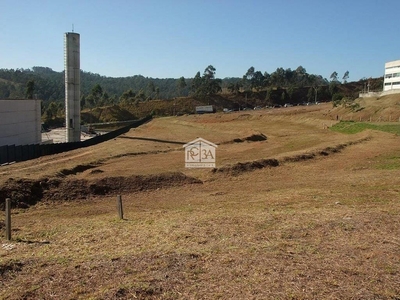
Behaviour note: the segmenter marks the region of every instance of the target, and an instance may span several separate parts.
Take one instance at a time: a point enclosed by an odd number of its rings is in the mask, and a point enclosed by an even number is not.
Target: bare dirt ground
[[[0,223],[1,238],[0,259],[0,299],[13,299],[400,299],[400,140],[396,135],[375,131],[366,131],[353,135],[341,134],[325,129],[336,122],[336,111],[327,105],[197,116],[187,116],[156,119],[118,138],[99,145],[0,168],[1,198],[12,194],[15,205],[21,207],[13,210],[13,241],[4,240],[4,223]],[[200,136],[218,145],[215,170],[203,169],[185,169],[182,145]],[[118,220],[116,208],[116,194],[123,196],[125,220]],[[260,141],[244,141],[251,135],[265,135],[268,139]]]

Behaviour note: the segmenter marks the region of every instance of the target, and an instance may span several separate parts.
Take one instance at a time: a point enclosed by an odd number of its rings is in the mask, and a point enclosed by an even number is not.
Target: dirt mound
[[[90,181],[83,179],[64,179],[62,180],[58,178],[44,179],[36,181],[21,179],[19,180],[9,179],[6,183],[0,190],[0,209],[4,210],[5,198],[11,198],[13,207],[24,208],[33,205],[42,200],[48,201],[85,199],[91,196],[133,192],[163,188],[188,184],[197,184],[203,182],[195,178],[186,176],[182,173],[161,173],[163,174],[147,175],[148,176],[137,175],[126,177],[110,177]]]
[[[5,210],[5,199],[10,198],[13,207],[24,208],[36,203],[43,197],[43,191],[39,181],[23,179],[13,180],[15,179],[11,178],[6,181],[4,186],[0,188],[0,210]]]
[[[267,140],[267,138],[264,134],[260,133],[261,134],[254,134],[250,136],[245,138],[246,141],[263,141]]]
[[[114,106],[98,107],[89,110],[85,109],[81,114],[82,121],[86,123],[112,122],[119,121],[123,121],[136,119],[136,116],[127,110],[117,105],[112,105]]]
[[[301,154],[292,156],[286,157],[282,159],[282,162],[296,162],[308,160],[315,158],[318,156],[327,156],[336,153],[338,153],[347,147],[353,145],[364,142],[370,140],[370,138],[369,137],[358,140],[346,143],[337,145],[333,147],[326,147],[326,148],[322,150],[318,150],[314,152]]]
[[[257,134],[254,134],[250,136],[243,138],[237,138],[233,139],[230,143],[241,143],[246,141],[251,142],[263,141],[267,140],[267,136],[261,133]]]
[[[149,175],[145,176],[141,175],[125,177],[109,177],[100,179],[93,183],[89,184],[90,194],[97,195],[103,195],[113,193],[123,193],[140,191],[147,190],[153,190],[159,188],[184,185],[184,184],[188,184],[203,183],[198,179],[184,175],[183,173],[162,173],[164,174]]]
[[[267,167],[275,167],[279,166],[279,161],[276,159],[263,159],[254,161],[249,162],[241,163],[240,162],[236,164],[219,168],[215,168],[210,172],[215,173],[219,173],[233,175],[238,175],[244,172],[252,171],[257,169],[261,169]]]
[[[313,159],[319,156],[327,156],[331,154],[337,153],[349,146],[364,142],[370,140],[370,137],[369,137],[358,140],[349,142],[344,144],[340,144],[333,147],[328,147],[322,150],[317,150],[313,152],[300,154],[286,157],[280,160],[274,159],[264,159],[242,163],[242,162],[237,163],[233,165],[230,165],[219,168],[214,168],[211,172],[215,174],[223,174],[236,176],[241,174],[245,172],[249,172],[254,170],[261,169],[267,167],[278,167],[281,163],[290,162],[298,162]]]

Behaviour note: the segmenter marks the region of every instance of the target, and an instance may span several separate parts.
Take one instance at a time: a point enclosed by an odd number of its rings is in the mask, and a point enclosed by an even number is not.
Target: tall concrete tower
[[[66,136],[66,142],[73,142],[80,141],[81,132],[80,125],[80,53],[80,35],[77,33],[69,32],[65,33],[64,42],[64,49],[65,53],[64,57],[65,63],[65,94]]]

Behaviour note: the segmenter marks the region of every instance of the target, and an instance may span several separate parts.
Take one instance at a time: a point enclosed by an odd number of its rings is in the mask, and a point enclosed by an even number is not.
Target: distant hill
[[[31,69],[0,69],[0,99],[25,98],[25,90],[27,82],[31,80],[35,81],[35,96],[40,99],[46,102],[55,101],[62,101],[65,96],[65,85],[64,72],[57,72],[45,67],[34,67]],[[159,89],[158,97],[161,99],[167,99],[183,95],[188,95],[188,86],[178,92],[176,86],[178,79],[168,78],[166,79],[150,78],[139,75],[117,78],[103,76],[89,72],[81,71],[81,95],[88,95],[96,84],[99,84],[109,97],[114,97],[117,99],[126,91],[130,89],[136,92],[142,91],[149,94],[151,86]],[[155,91],[150,92],[155,96]]]
[[[364,79],[357,82],[341,83],[337,81],[332,83],[318,75],[307,74],[304,68],[300,67],[295,70],[278,68],[275,72],[268,74],[250,68],[243,78],[225,78],[220,81],[221,92],[204,97],[193,97],[190,88],[195,77],[184,79],[184,86],[179,85],[181,79],[168,78],[164,79],[146,77],[139,75],[116,78],[103,76],[89,72],[81,71],[81,96],[82,120],[87,123],[126,120],[142,117],[149,114],[157,116],[163,116],[193,113],[196,105],[213,105],[219,110],[225,108],[233,110],[279,105],[290,103],[294,105],[315,101],[324,102],[343,98],[356,99],[360,91],[365,90],[368,82],[370,90],[382,90],[383,78]],[[0,99],[14,99],[25,98],[27,82],[34,81],[34,97],[42,100],[43,120],[50,126],[62,125],[64,110],[65,85],[64,78],[64,72],[58,72],[46,67],[34,67],[30,69],[0,69]],[[129,101],[121,100],[125,95]]]
[[[117,78],[103,76],[89,72],[81,71],[81,95],[84,97],[88,96],[96,85],[101,86],[103,92],[109,100],[109,104],[116,104],[123,93],[130,90],[137,94],[141,94],[142,100],[161,100],[172,99],[176,97],[189,96],[191,83],[194,78],[185,78],[185,87],[178,87],[178,83],[179,79],[169,78],[162,79],[145,77],[141,75],[137,75]],[[14,99],[25,98],[26,84],[30,81],[34,81],[34,96],[44,101],[45,105],[49,102],[54,101],[63,101],[65,96],[65,91],[64,72],[57,72],[49,68],[36,66],[31,69],[0,69],[0,99]],[[274,73],[262,75],[258,70],[246,80],[250,83],[248,86],[243,85],[243,78],[225,78],[221,80],[221,88],[224,93],[227,93],[231,87],[236,85],[236,92],[246,90],[265,90],[269,87],[283,87],[290,100],[293,98],[293,92],[298,93],[297,86],[308,92],[309,88],[307,82],[313,78],[318,81],[323,93],[323,86],[330,84],[327,80],[318,75],[303,73],[301,76],[309,79],[300,79],[296,82],[292,81],[297,77],[295,70],[278,68]],[[345,84],[338,83],[341,91],[347,95],[353,94],[355,95],[365,87],[367,79],[356,82],[352,82]],[[375,79],[369,79],[371,89],[382,89],[383,78],[377,78]],[[260,86],[255,89],[249,87],[261,76]],[[300,92],[301,96],[304,100],[306,92]],[[329,96],[321,94],[324,99]],[[264,81],[267,85],[262,87]],[[247,97],[253,97],[253,95],[247,95]],[[282,94],[278,95],[282,98]]]

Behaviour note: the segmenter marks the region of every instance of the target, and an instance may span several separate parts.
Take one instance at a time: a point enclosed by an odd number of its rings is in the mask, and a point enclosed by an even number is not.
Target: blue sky
[[[217,78],[242,77],[251,66],[260,71],[271,73],[279,67],[295,69],[301,65],[311,74],[318,74],[328,79],[335,70],[341,78],[346,71],[350,72],[350,82],[364,78],[383,76],[385,61],[400,59],[400,27],[399,23],[400,1],[396,0],[245,0],[96,0],[12,0],[0,0],[0,68],[28,68],[39,66],[49,67],[59,72],[64,68],[63,53],[64,33],[73,30],[81,35],[81,69],[106,76],[119,77],[139,75],[156,78],[190,78],[210,65],[215,66]]]

